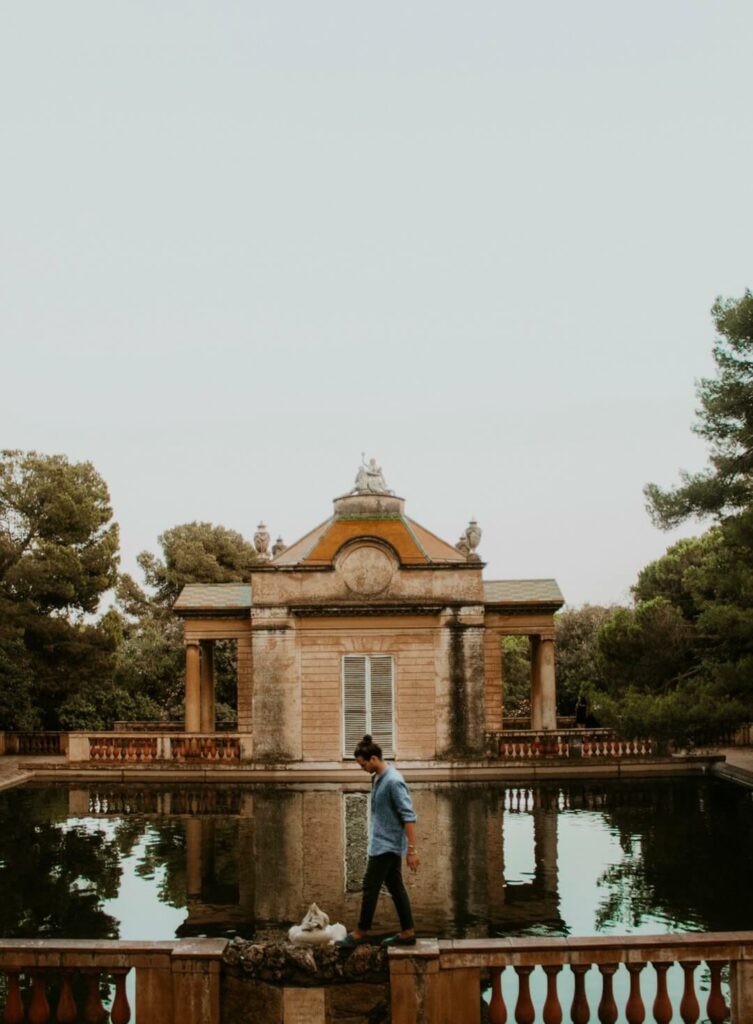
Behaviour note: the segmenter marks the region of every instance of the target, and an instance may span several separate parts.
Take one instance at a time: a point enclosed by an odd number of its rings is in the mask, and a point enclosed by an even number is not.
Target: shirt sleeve
[[[391,786],[390,793],[391,798],[396,814],[404,824],[408,822],[416,822],[417,817],[413,807],[409,791],[406,784],[403,780],[398,780]]]

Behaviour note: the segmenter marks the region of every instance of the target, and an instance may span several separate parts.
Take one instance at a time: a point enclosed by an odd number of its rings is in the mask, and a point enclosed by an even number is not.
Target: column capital
[[[193,639],[188,639],[184,640],[185,647],[194,647],[198,648],[202,642],[201,640],[192,638]]]

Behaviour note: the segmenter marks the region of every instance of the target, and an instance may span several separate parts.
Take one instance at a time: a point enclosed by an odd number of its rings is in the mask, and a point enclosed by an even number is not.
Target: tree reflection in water
[[[117,895],[121,877],[120,854],[117,844],[104,829],[92,829],[68,824],[69,810],[67,789],[57,788],[23,788],[4,792],[0,851],[3,882],[0,899],[0,935],[18,938],[118,938],[117,921],[103,910],[103,903]]]
[[[696,782],[614,788],[604,810],[605,821],[616,830],[625,856],[622,862],[608,866],[597,882],[606,892],[596,914],[596,931],[612,930],[617,925],[635,931],[647,921],[663,920],[667,930],[745,930],[753,919],[753,887],[747,881],[753,877],[753,800],[741,787],[715,780]]]

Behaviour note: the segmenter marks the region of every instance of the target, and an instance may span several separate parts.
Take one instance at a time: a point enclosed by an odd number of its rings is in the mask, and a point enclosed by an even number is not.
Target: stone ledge
[[[356,981],[371,982],[386,982],[389,976],[387,951],[379,946],[365,944],[357,947],[351,952],[341,950],[333,946],[297,946],[290,943],[257,943],[236,938],[226,948],[223,961],[226,966],[235,969],[234,973],[270,983],[306,987]]]

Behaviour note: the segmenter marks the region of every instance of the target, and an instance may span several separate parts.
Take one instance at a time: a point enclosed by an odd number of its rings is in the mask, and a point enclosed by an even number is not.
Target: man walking
[[[401,931],[383,941],[382,945],[414,945],[416,941],[410,901],[403,882],[401,866],[404,853],[409,869],[415,873],[420,865],[416,847],[415,830],[416,817],[405,781],[394,767],[383,760],[381,747],[366,734],[355,749],[354,755],[360,767],[372,776],[371,815],[367,869],[364,877],[361,911],[357,928],[336,944],[342,948],[352,948],[366,941],[370,930],[381,885],[385,884],[393,900],[399,918]]]

